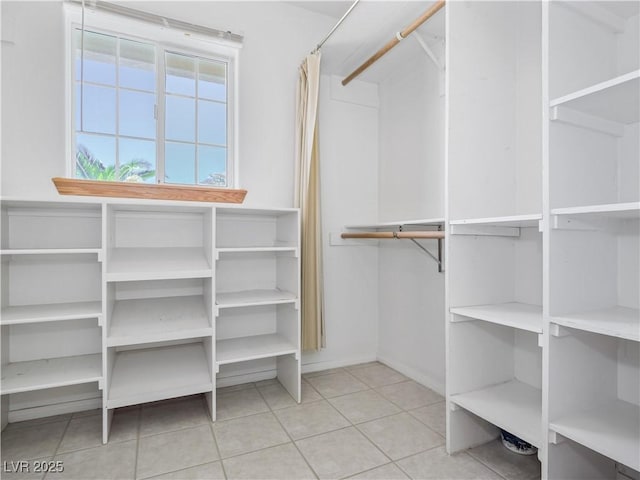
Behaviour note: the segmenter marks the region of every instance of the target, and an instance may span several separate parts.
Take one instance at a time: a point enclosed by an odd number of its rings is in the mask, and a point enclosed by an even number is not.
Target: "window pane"
[[[198,141],[200,142],[226,146],[226,105],[220,103],[203,100],[198,100]]]
[[[119,142],[119,179],[122,181],[134,181],[152,183],[156,183],[156,143],[153,141],[121,138]]]
[[[80,80],[82,67],[84,69],[83,76],[85,82],[91,82],[115,86],[116,76],[115,63],[116,65],[116,37],[111,36],[88,31],[84,31],[84,61],[82,61],[82,35],[80,29],[76,29],[76,80]]]
[[[195,145],[191,144],[184,144],[169,142],[165,142],[165,183],[172,183],[195,184]]]
[[[168,140],[177,140],[195,142],[195,100],[187,98],[171,96],[166,96],[165,129],[165,135]]]
[[[188,56],[170,53],[166,53],[166,92],[191,96],[195,96],[195,59]]]
[[[82,92],[84,101],[80,103],[80,83],[76,81],[76,111],[77,119],[76,130],[88,132],[115,134],[116,126],[116,92],[115,88],[94,86],[85,84]],[[83,110],[82,123],[80,118],[79,109]]]
[[[227,153],[226,148],[219,147],[199,146],[198,151],[198,182],[202,184],[218,186],[227,186],[226,171],[226,157]]]
[[[155,92],[156,77],[155,68],[155,47],[152,45],[124,39],[120,39],[120,49],[119,82],[120,86]]]
[[[155,95],[150,93],[134,92],[121,89],[119,99],[119,134],[124,135],[154,139],[156,135],[156,123],[154,115],[155,99]]]
[[[76,134],[76,178],[104,180],[115,180],[115,138],[111,136]]]
[[[217,62],[200,59],[199,64],[198,87],[198,94],[199,98],[203,98],[226,102],[226,64],[222,62]]]

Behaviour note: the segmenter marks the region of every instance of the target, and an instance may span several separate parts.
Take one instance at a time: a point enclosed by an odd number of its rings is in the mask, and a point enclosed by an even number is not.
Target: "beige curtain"
[[[301,293],[302,349],[306,351],[318,350],[325,346],[325,331],[323,313],[322,233],[321,226],[318,133],[318,106],[320,71],[320,51],[308,55],[300,66],[297,93],[296,130],[296,185],[295,198],[296,206],[301,209],[302,229],[301,259],[302,279]]]

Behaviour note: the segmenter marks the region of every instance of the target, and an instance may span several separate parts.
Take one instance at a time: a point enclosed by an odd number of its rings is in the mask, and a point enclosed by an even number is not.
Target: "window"
[[[76,178],[116,181],[202,185],[233,188],[237,179],[234,96],[237,61],[237,48],[220,47],[217,43],[197,41],[181,32],[168,32],[166,28],[144,25],[145,36],[133,36],[116,33],[114,26],[138,33],[143,23],[94,12],[90,23],[85,21],[84,33],[79,24],[70,19],[71,85],[70,153],[73,159],[70,163],[70,176]],[[135,22],[138,28],[132,30],[122,23]],[[167,43],[167,33],[174,35]]]

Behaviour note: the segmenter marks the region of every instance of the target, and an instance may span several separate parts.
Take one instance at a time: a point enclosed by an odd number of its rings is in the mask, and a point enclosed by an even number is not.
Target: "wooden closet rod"
[[[405,239],[444,239],[444,232],[440,231],[401,231],[399,232],[350,232],[341,234],[341,238],[346,239],[362,239],[366,238],[375,239],[388,239],[392,238]]]
[[[395,37],[392,39],[342,81],[342,85],[345,86],[369,67],[395,46],[403,39],[409,35],[441,9],[445,4],[445,0],[438,0],[435,4],[426,11],[403,30],[397,33]]]

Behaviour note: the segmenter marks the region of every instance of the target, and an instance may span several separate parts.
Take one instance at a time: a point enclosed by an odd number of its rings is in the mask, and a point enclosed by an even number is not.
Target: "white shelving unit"
[[[240,211],[236,209],[218,209],[216,217],[216,368],[222,378],[229,378],[241,374],[250,364],[263,371],[275,371],[278,379],[296,401],[300,402],[300,334],[299,285],[300,279],[299,242],[300,235],[298,211],[293,209]]]
[[[448,92],[449,111],[447,169],[446,269],[447,389],[447,451],[454,453],[496,439],[502,429],[544,450],[542,427],[542,361],[541,340],[543,333],[542,176],[541,149],[541,5],[536,2],[447,2]],[[501,60],[487,62],[487,51]]]
[[[622,468],[640,470],[640,384],[639,235],[640,204],[638,150],[640,142],[640,60],[638,42],[640,4],[636,2],[556,2],[544,4],[544,19],[547,35],[543,52],[547,78],[548,133],[545,137],[545,159],[548,229],[544,233],[547,257],[545,322],[543,326],[548,335],[543,362],[548,365],[547,383],[543,386],[545,410],[544,429],[549,438],[547,461],[543,463],[543,476],[547,478],[618,478]]]
[[[204,392],[214,421],[217,374],[222,367],[234,382],[277,377],[298,402],[300,398],[299,216],[298,209],[252,209],[186,202],[103,200],[97,203],[79,199],[57,202],[4,199],[0,210],[1,230],[0,254],[2,273],[0,324],[2,331],[2,427],[14,419],[32,418],[43,413],[29,411],[33,404],[41,405],[43,389],[58,411],[103,407],[102,438],[107,443],[114,410],[126,406]],[[242,364],[240,375],[233,369]]]
[[[101,335],[102,313],[101,290],[102,265],[101,220],[101,205],[92,203],[16,201],[3,201],[0,210],[2,236],[0,254],[2,273],[0,323],[2,342],[2,428],[13,418],[19,418],[46,389],[52,403],[68,401],[70,391],[85,398],[99,400],[102,386]]]
[[[106,281],[106,339],[104,347],[106,382],[104,409],[103,442],[107,442],[114,409],[134,404],[205,392],[211,416],[215,419],[215,346],[213,340],[213,270],[214,208],[184,204],[145,206],[134,204],[111,204],[106,206],[107,256]]]

